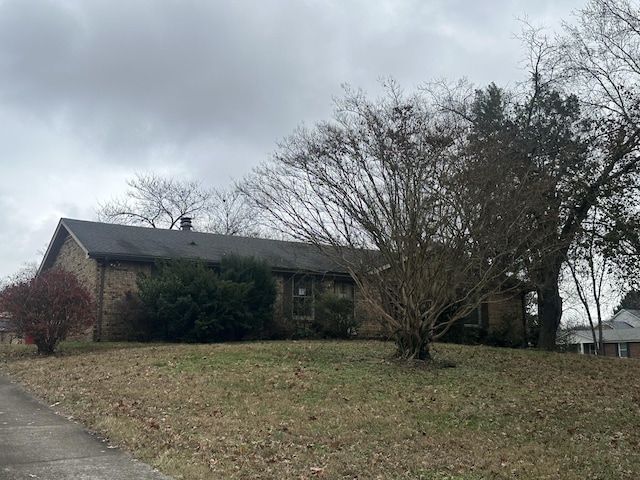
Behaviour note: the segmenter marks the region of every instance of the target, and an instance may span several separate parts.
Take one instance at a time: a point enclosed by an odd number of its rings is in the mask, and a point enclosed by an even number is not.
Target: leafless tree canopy
[[[171,229],[178,228],[182,217],[192,218],[195,229],[200,231],[230,235],[256,236],[258,230],[257,215],[246,198],[236,187],[222,188],[206,188],[198,181],[184,180],[164,177],[153,173],[137,174],[126,182],[129,187],[125,193],[99,205],[97,216],[100,221]]]
[[[265,235],[264,229],[260,227],[260,213],[243,193],[235,185],[227,188],[220,188],[212,189],[208,207],[201,217],[203,220],[203,231],[227,235],[256,236]]]
[[[164,177],[151,173],[146,174],[136,174],[135,178],[127,180],[128,189],[124,195],[112,198],[111,201],[99,204],[97,216],[100,221],[104,221],[132,225],[141,225],[156,228],[178,228],[182,217],[196,217],[201,213],[206,211],[212,196],[212,192],[203,188],[199,182],[195,181],[178,180]]]
[[[464,133],[453,117],[438,115],[432,105],[419,95],[404,96],[397,85],[389,83],[384,99],[371,101],[360,91],[347,90],[344,98],[336,102],[334,121],[319,124],[313,129],[301,128],[283,142],[271,160],[258,169],[244,184],[244,191],[268,213],[276,226],[293,234],[297,239],[315,244],[349,268],[364,294],[394,335],[400,356],[407,358],[427,358],[429,342],[443,335],[452,323],[470,313],[480,302],[515,278],[513,257],[519,253],[515,232],[521,233],[519,213],[504,213],[500,228],[501,236],[494,235],[496,218],[487,208],[497,203],[489,199],[470,198],[472,174],[465,159]]]
[[[579,90],[580,96],[599,111],[601,115],[611,114],[622,117],[628,120],[637,119],[638,85],[640,78],[640,8],[637,3],[626,0],[592,0],[576,14],[575,23],[564,22],[565,33],[556,40],[558,54],[561,60],[563,77],[575,80],[569,86]]]
[[[556,333],[562,313],[558,285],[561,265],[570,260],[571,251],[581,236],[592,211],[597,208],[608,227],[604,235],[609,236],[608,248],[633,247],[637,242],[622,232],[633,233],[638,225],[638,206],[640,151],[640,6],[626,0],[591,0],[585,7],[577,12],[573,23],[565,23],[563,33],[550,39],[540,31],[526,27],[523,39],[530,55],[529,63],[533,84],[558,91],[575,94],[583,115],[588,116],[591,123],[588,139],[589,151],[581,169],[559,172],[566,180],[553,190],[561,208],[553,218],[553,237],[550,245],[556,245],[555,251],[542,257],[538,265],[537,278],[541,332],[539,346],[554,349]]]
[[[628,0],[590,0],[555,37],[526,25],[522,34],[530,76],[526,83],[509,92],[494,86],[476,91],[467,84],[430,86],[418,94],[406,95],[391,81],[386,86],[386,97],[373,101],[361,92],[347,89],[343,98],[335,103],[334,119],[311,128],[301,128],[280,144],[274,156],[231,192],[216,193],[191,183],[181,184],[149,175],[135,178],[127,195],[101,206],[101,218],[172,228],[182,215],[204,218],[209,229],[233,234],[255,229],[255,206],[282,234],[315,244],[347,266],[396,339],[400,355],[409,358],[428,358],[428,344],[492,293],[525,278],[537,287],[540,327],[539,347],[553,348],[562,313],[559,277],[586,228],[594,208],[600,213],[602,245],[608,255],[627,259],[640,249],[638,199],[640,174],[640,5]]]

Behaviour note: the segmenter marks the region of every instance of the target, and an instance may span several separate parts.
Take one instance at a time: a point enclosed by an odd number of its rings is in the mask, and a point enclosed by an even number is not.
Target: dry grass
[[[64,356],[36,359],[29,350],[4,347],[0,350],[0,367],[43,397],[142,460],[179,479],[221,478],[306,479],[419,479],[442,480],[502,478],[624,479],[640,478],[640,361],[438,344],[435,354],[442,367],[406,366],[390,360],[392,345],[375,342],[277,342],[216,345],[169,345],[157,346],[105,345],[67,346]]]

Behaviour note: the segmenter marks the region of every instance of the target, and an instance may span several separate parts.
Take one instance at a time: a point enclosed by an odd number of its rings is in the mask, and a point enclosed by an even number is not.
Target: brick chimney
[[[180,222],[180,229],[186,231],[190,231],[192,230],[192,226],[191,217],[181,217]]]

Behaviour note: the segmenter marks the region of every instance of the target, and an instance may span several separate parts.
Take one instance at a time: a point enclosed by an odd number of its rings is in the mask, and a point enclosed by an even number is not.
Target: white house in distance
[[[623,309],[616,313],[610,320],[603,322],[603,330],[602,334],[604,346],[604,355],[609,357],[630,358],[640,358],[640,310],[629,310]],[[592,333],[588,327],[584,329],[576,330],[569,333],[565,342],[574,347],[578,353],[587,354],[595,354],[595,346]]]

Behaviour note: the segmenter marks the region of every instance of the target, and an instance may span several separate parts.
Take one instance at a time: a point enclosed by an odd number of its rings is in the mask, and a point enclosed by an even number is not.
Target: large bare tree
[[[473,95],[466,89],[453,89],[437,92],[442,107],[470,123],[472,132],[469,139],[476,156],[504,174],[489,191],[515,186],[524,194],[529,227],[536,232],[528,248],[529,254],[522,266],[532,284],[536,287],[540,326],[539,347],[554,349],[563,308],[560,286],[561,275],[585,233],[590,216],[597,207],[606,229],[600,229],[602,254],[623,259],[638,251],[638,195],[640,187],[640,61],[640,5],[624,0],[591,0],[584,8],[576,12],[575,23],[565,23],[562,34],[549,38],[540,30],[526,25],[523,35],[530,75],[527,81],[508,95],[493,85]]]
[[[314,244],[350,270],[360,289],[395,339],[399,357],[406,359],[428,359],[430,343],[443,335],[453,323],[467,315],[496,291],[516,286],[517,272],[513,269],[521,244],[521,209],[515,208],[498,219],[499,192],[493,197],[470,197],[487,177],[475,175],[466,158],[463,131],[452,116],[439,116],[423,96],[403,94],[396,84],[388,82],[383,99],[370,100],[362,92],[347,89],[344,98],[336,101],[333,121],[320,123],[311,129],[300,128],[280,144],[274,156],[243,183],[243,191],[270,215],[273,225],[301,240]]]
[[[609,248],[615,245],[624,246],[620,232],[633,233],[634,229],[628,228],[628,221],[637,221],[640,157],[640,36],[640,5],[624,0],[591,0],[585,7],[576,12],[575,23],[566,23],[562,34],[550,39],[534,29],[529,29],[524,37],[530,53],[530,66],[534,84],[576,94],[582,112],[593,121],[588,139],[589,149],[582,169],[564,172],[565,181],[552,191],[563,208],[553,218],[553,236],[551,246],[540,259],[534,280],[538,288],[538,300],[541,329],[539,345],[544,348],[554,348],[556,335],[562,313],[560,293],[558,287],[560,271],[594,208],[598,207],[601,213],[608,216],[611,227]]]
[[[149,226],[155,228],[179,228],[181,217],[198,217],[206,213],[213,195],[212,191],[202,187],[199,181],[183,180],[165,177],[152,173],[141,174],[137,173],[135,177],[126,181],[128,188],[124,195],[114,197],[109,201],[99,204],[97,211],[98,220],[129,225],[136,225]]]

